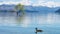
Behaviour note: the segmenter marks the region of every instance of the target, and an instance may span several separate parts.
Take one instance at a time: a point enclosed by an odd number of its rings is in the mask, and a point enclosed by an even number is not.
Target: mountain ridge
[[[50,12],[48,13],[53,13],[60,8],[60,7],[52,8],[51,8],[44,6],[24,6],[24,9],[27,11],[37,11],[38,13],[38,11],[42,13],[44,12],[46,13]],[[17,5],[10,5],[2,4],[4,5],[0,5],[0,10],[14,10],[14,7]]]

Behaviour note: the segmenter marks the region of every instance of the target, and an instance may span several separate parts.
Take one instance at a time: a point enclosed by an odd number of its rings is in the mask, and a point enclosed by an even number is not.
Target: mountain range
[[[25,11],[30,12],[35,12],[46,13],[53,13],[59,9],[60,7],[54,7],[56,8],[52,7],[52,8],[44,6],[24,6]],[[12,5],[2,4],[4,5],[0,5],[0,10],[14,10],[16,5]]]

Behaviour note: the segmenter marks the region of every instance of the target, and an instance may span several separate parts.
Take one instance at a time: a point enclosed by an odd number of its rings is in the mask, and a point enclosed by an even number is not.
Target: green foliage
[[[24,6],[25,5],[19,4],[15,6],[15,9],[18,11],[19,10],[23,12],[24,12]]]
[[[24,18],[25,13],[24,10],[24,5],[20,4],[17,4],[15,7],[16,12],[19,11],[22,13],[20,14],[22,15],[18,16],[17,21],[19,24]]]

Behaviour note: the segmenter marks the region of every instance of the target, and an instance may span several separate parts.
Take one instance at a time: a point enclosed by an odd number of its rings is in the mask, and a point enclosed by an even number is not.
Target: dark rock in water
[[[60,9],[59,9],[54,13],[60,14]]]

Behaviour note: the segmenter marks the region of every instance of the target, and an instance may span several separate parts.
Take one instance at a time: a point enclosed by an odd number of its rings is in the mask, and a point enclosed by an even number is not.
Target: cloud
[[[59,7],[60,6],[60,2],[54,2],[50,1],[43,4],[46,6],[51,7]]]
[[[20,3],[26,5],[31,5],[31,1],[29,0],[21,0]]]
[[[15,2],[11,1],[7,2],[5,0],[4,2],[0,2],[0,5],[5,4],[10,4],[8,5],[13,4],[17,4],[21,2]]]
[[[0,2],[0,5],[5,4],[19,4],[20,3],[24,5],[30,5],[31,3],[31,1],[27,0],[22,0],[18,1],[14,2],[16,1],[7,1],[9,2],[6,1]]]
[[[48,1],[39,1],[41,0],[37,1],[34,5],[33,3],[33,6],[42,6],[53,7],[59,7],[60,6],[60,2]]]
[[[16,4],[20,3],[26,5],[38,6],[42,6],[53,7],[60,7],[60,2],[49,1],[39,0],[35,1],[29,0],[21,0],[19,1],[15,1],[17,2],[13,1],[5,2],[7,1],[0,2],[0,5],[5,4]]]

